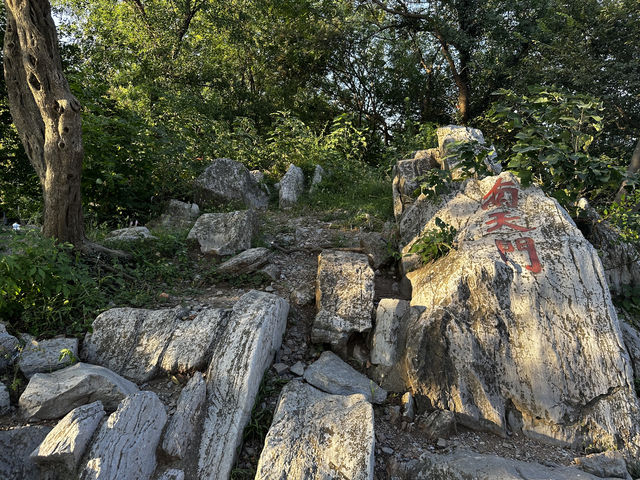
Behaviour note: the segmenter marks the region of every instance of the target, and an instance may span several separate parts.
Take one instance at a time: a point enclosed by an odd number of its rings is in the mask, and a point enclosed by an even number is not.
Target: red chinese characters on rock
[[[518,204],[518,189],[516,183],[512,181],[504,182],[500,177],[496,182],[489,192],[483,198],[481,207],[484,211],[491,207],[496,207],[517,208]],[[528,253],[530,264],[525,266],[525,268],[535,274],[541,272],[542,268],[535,246],[534,240],[529,237],[523,237],[515,240],[515,247],[511,240],[496,239],[495,244],[502,259],[506,264],[510,261],[506,254],[516,250]],[[491,233],[506,228],[521,232],[536,230],[514,223],[522,218],[506,212],[502,211],[489,214],[490,220],[484,223],[487,225],[492,225],[488,228],[487,233]]]

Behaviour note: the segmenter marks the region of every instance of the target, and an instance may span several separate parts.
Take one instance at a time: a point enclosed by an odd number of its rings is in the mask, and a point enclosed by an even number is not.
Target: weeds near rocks
[[[454,240],[457,234],[457,230],[452,226],[443,221],[437,216],[435,222],[437,228],[424,233],[416,243],[410,248],[409,252],[420,256],[422,262],[426,264],[446,255],[453,249],[455,249]]]

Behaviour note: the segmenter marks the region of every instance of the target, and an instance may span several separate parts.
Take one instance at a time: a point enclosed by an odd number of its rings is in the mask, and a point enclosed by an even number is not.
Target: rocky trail
[[[218,269],[228,275],[266,274],[271,280],[258,289],[211,285],[200,295],[168,297],[160,309],[113,308],[98,316],[84,340],[62,338],[40,341],[22,337],[27,346],[16,352],[19,341],[0,326],[0,348],[9,353],[2,369],[14,362],[29,381],[18,399],[10,399],[6,387],[0,386],[0,478],[163,479],[499,479],[512,480],[639,478],[640,416],[634,385],[634,361],[639,362],[640,335],[616,317],[599,257],[561,207],[535,187],[524,188],[508,173],[468,180],[439,200],[411,196],[423,171],[441,164],[449,140],[481,136],[481,132],[454,128],[442,129],[440,149],[422,152],[397,164],[394,183],[396,223],[376,232],[353,229],[326,218],[299,217],[287,211],[303,190],[303,176],[292,167],[280,184],[280,211],[249,210],[198,215],[191,205],[176,203],[158,222],[166,227],[195,223],[188,240],[203,254],[234,255]],[[267,201],[256,176],[225,160],[202,176],[200,200],[221,195],[259,209]],[[424,266],[410,250],[422,233],[436,229],[436,217],[457,229],[456,249]],[[139,227],[114,233],[120,240],[151,235]],[[250,248],[256,222],[261,224],[261,247]],[[392,252],[397,248],[404,254],[398,264]]]

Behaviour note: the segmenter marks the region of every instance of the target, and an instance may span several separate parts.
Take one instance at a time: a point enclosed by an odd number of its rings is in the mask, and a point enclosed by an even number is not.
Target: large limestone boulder
[[[107,311],[98,316],[93,323],[93,332],[86,335],[81,354],[86,361],[104,366],[125,377],[138,383],[143,383],[153,378],[161,371],[168,373],[184,373],[204,367],[207,363],[212,343],[219,338],[226,325],[229,313],[220,309],[206,309],[190,320],[182,320],[180,308],[159,310],[152,310],[128,308],[115,308]]]
[[[279,199],[279,205],[281,209],[290,209],[297,203],[304,190],[304,174],[301,168],[291,164],[280,182]]]
[[[30,457],[48,471],[57,471],[59,477],[72,476],[94,433],[105,413],[101,402],[97,401],[74,409],[62,419],[46,437],[44,441],[31,453]]]
[[[255,233],[256,223],[255,215],[251,209],[233,212],[204,214],[200,216],[187,236],[187,243],[199,247],[202,253],[221,256],[228,255],[233,255],[240,251],[250,249],[252,239]]]
[[[276,352],[280,347],[289,309],[288,303],[280,297],[267,293],[252,290],[241,297],[234,306],[223,341],[216,345],[207,371],[207,404],[200,445],[198,467],[198,479],[203,480],[228,479],[234,463],[238,446],[242,441],[243,431],[249,420],[252,408],[264,373],[271,363]]]
[[[316,305],[318,313],[315,319],[311,335],[313,341],[317,343],[329,343],[336,351],[344,352],[349,338],[354,332],[364,332],[370,330],[372,326],[372,321],[374,290],[374,273],[370,266],[366,255],[357,253],[343,251],[325,250],[318,257],[318,268],[316,280]]]
[[[564,209],[535,186],[523,188],[512,174],[504,173],[497,177],[468,181],[464,189],[435,214],[424,230],[434,229],[436,216],[457,229],[457,250],[407,275],[413,288],[411,304],[425,308],[421,315],[410,317],[405,326],[406,345],[399,361],[401,373],[422,407],[447,409],[456,413],[458,421],[468,426],[502,432],[513,430],[550,442],[573,446],[594,445],[604,448],[628,448],[638,452],[638,403],[634,392],[631,366],[599,258],[594,248],[587,242]]]
[[[372,480],[374,465],[374,436],[373,409],[361,394],[347,396],[326,394],[299,381],[291,381],[283,389],[257,468],[256,480],[270,480],[311,478],[321,480],[343,479],[348,480]]]
[[[66,338],[62,337],[38,341],[28,335],[24,335],[25,345],[20,353],[17,362],[18,366],[26,378],[30,378],[36,373],[48,373],[69,366],[78,355],[78,338]],[[67,355],[62,355],[62,351],[68,351]]]
[[[169,201],[169,202],[161,216],[152,222],[154,227],[171,228],[179,229],[192,227],[196,220],[200,214],[199,206],[195,203],[188,203],[173,199]]]
[[[220,158],[213,161],[196,180],[195,185],[198,197],[202,203],[223,203],[231,201],[241,201],[249,208],[262,209],[268,206],[268,196],[262,189],[259,184],[246,167],[239,163],[226,158]]]
[[[42,442],[51,430],[51,427],[31,425],[3,430],[0,430],[0,479],[14,480],[47,478],[44,473],[30,457],[30,453]]]
[[[392,172],[393,180],[393,194],[394,214],[398,222],[405,210],[413,203],[415,196],[415,191],[420,187],[419,178],[424,175],[430,170],[434,168],[440,168],[438,160],[438,152],[436,149],[418,151],[413,158],[398,161],[394,167]]]
[[[78,477],[82,480],[148,480],[154,472],[156,465],[155,453],[162,431],[167,419],[165,408],[154,392],[144,391],[125,398],[114,413],[113,412],[99,430],[87,456],[87,461]]]
[[[104,240],[105,243],[110,244],[121,242],[127,242],[148,241],[155,240],[158,238],[151,234],[147,227],[141,226],[136,226],[111,231]]]
[[[70,367],[48,374],[35,374],[20,397],[19,404],[24,417],[30,420],[40,420],[61,418],[75,408],[85,404],[100,401],[108,411],[113,411],[124,397],[138,392],[138,386],[103,367],[82,363],[78,363]]]

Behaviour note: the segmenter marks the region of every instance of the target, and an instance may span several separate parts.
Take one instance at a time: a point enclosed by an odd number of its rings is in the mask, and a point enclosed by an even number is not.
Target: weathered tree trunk
[[[640,138],[639,138],[635,148],[629,165],[627,170],[627,174],[631,174],[636,173],[640,171]],[[627,181],[624,181],[621,186],[616,196],[616,201],[620,201],[626,192]],[[635,207],[637,210],[639,207],[637,204]]]
[[[80,185],[83,155],[80,104],[71,93],[63,73],[58,47],[58,40],[48,0],[5,0],[7,19],[4,49],[4,70],[11,113],[27,154],[39,177],[43,189],[44,203],[44,234],[77,245],[83,243],[84,235]]]

